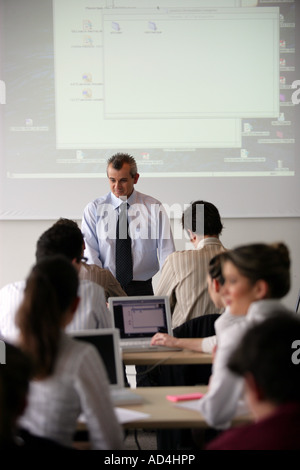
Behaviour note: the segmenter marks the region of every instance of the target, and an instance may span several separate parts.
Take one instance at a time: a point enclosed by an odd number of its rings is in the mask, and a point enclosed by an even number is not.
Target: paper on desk
[[[129,422],[146,419],[151,415],[144,413],[140,412],[126,409],[127,408],[114,407],[114,409],[117,419],[120,424],[128,423]],[[85,423],[86,425],[86,419],[84,415],[85,414],[81,414],[78,420],[79,423]]]
[[[199,413],[199,405],[200,399],[196,399],[194,400],[190,400],[178,403],[177,402],[175,406],[179,407],[186,408],[193,410],[197,410]]]
[[[193,410],[200,412],[199,405],[199,403],[201,399],[196,399],[198,400],[191,400],[179,403],[176,403],[175,407],[176,406],[177,406]],[[249,409],[243,399],[242,399],[238,401],[237,409],[235,415],[237,417],[250,414],[249,413]]]
[[[146,419],[151,415],[148,414],[124,408],[115,407],[114,409],[119,423],[121,424],[128,423],[128,422]]]

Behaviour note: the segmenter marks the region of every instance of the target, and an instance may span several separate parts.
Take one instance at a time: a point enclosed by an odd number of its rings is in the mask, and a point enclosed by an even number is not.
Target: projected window
[[[116,2],[107,8],[88,2],[86,7],[65,0],[55,3],[54,13],[56,120],[56,144],[58,149],[96,149],[151,148],[166,151],[201,148],[242,148],[242,118],[259,118],[276,117],[279,113],[279,88],[278,79],[279,57],[279,8],[232,8],[232,2],[222,2],[227,8],[192,8],[189,1],[183,9],[181,3],[155,9],[146,7],[138,2],[133,5]],[[79,161],[84,160],[85,154],[79,150],[74,157]],[[64,158],[58,161],[64,164],[69,162]],[[205,1],[193,4],[205,6]],[[64,22],[59,21],[61,17],[66,18]],[[66,15],[72,8],[72,15]],[[161,166],[161,160],[155,164]]]
[[[136,9],[131,12],[127,10],[104,10],[103,18],[104,38],[104,109],[105,117],[118,118],[173,118],[222,117],[226,118],[259,117],[273,117],[279,114],[279,87],[278,83],[279,43],[279,16],[277,8],[267,8],[251,9],[243,8],[199,9],[169,8],[155,11]]]

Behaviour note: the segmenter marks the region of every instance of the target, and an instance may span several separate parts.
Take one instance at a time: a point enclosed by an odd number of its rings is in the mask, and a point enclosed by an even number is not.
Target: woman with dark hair
[[[227,366],[228,358],[246,330],[252,325],[272,316],[280,309],[281,313],[285,308],[279,300],[288,293],[290,286],[290,259],[288,249],[284,243],[268,244],[260,243],[242,246],[224,253],[222,257],[222,272],[224,279],[222,294],[226,305],[232,315],[244,318],[244,321],[236,323],[227,329],[221,336],[218,345],[208,392],[199,402],[199,410],[204,416],[210,427],[217,429],[224,429],[229,427],[232,419],[236,413],[239,402],[243,397],[243,381],[232,373]]]
[[[19,346],[31,358],[34,368],[34,377],[30,384],[27,409],[20,420],[20,426],[36,435],[49,438],[65,446],[71,446],[79,415],[84,413],[91,443],[93,449],[122,449],[122,430],[116,418],[110,398],[108,381],[105,369],[98,353],[94,347],[86,343],[74,340],[63,331],[72,319],[79,301],[77,296],[78,284],[78,276],[76,270],[66,258],[59,256],[45,258],[35,265],[28,276],[23,301],[17,313],[16,321],[20,331]]]

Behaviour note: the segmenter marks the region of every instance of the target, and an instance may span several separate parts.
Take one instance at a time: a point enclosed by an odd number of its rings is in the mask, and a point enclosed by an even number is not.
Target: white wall
[[[300,287],[300,218],[271,218],[269,219],[223,219],[224,230],[222,237],[223,244],[228,248],[232,248],[240,244],[261,241],[265,242],[284,241],[288,246],[290,250],[292,262],[292,286],[289,294],[285,297],[284,302],[288,307],[294,309],[297,297]],[[42,232],[52,225],[54,221],[44,220],[2,221],[0,223],[0,287],[10,282],[22,279],[26,276],[35,261],[35,245],[38,238]],[[178,219],[173,222],[173,227],[176,238],[176,249],[180,250],[185,249],[190,246],[183,233]],[[154,277],[154,286],[156,285],[159,278],[159,274]]]

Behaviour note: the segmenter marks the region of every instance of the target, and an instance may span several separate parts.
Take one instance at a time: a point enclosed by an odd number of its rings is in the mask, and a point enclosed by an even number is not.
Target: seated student
[[[245,382],[247,401],[254,417],[255,423],[227,430],[207,446],[207,450],[300,450],[300,366],[299,362],[300,350],[296,351],[291,348],[295,339],[300,340],[300,319],[291,311],[291,315],[279,314],[252,327],[246,332],[240,343],[229,359],[228,367],[231,372],[243,378]]]
[[[17,421],[23,412],[26,406],[26,400],[32,368],[30,359],[17,348],[9,343],[5,343],[5,364],[0,364],[0,450],[11,449],[17,448],[19,444],[17,437]]]
[[[224,253],[222,260],[222,271],[225,281],[222,294],[232,315],[245,316],[245,321],[236,323],[225,330],[218,339],[218,343],[208,390],[204,397],[199,401],[198,408],[210,427],[220,430],[228,428],[236,413],[239,400],[243,398],[243,381],[234,375],[227,367],[228,358],[247,328],[254,324],[274,315],[278,308],[281,312],[284,308],[279,299],[288,293],[290,286],[290,259],[288,249],[284,243],[272,244],[262,244],[258,243],[242,246]]]
[[[197,322],[201,322],[202,317],[195,318],[181,325],[173,330],[174,337],[164,333],[156,333],[151,340],[151,344],[169,347],[175,347],[208,353],[212,353],[217,345],[217,338],[226,327],[232,325],[234,322],[243,321],[245,318],[232,315],[228,307],[227,307],[223,313],[215,320],[214,325],[216,335],[201,338],[187,337],[178,337],[178,336],[183,328],[190,325],[192,330],[196,327]],[[224,308],[225,305],[222,296],[222,286],[224,283],[221,264],[222,257],[222,253],[219,253],[210,260],[208,268],[207,283],[209,294],[217,310]]]
[[[192,203],[182,214],[182,225],[184,229],[188,234],[195,249],[179,251],[170,254],[167,258],[163,266],[158,286],[155,291],[156,295],[166,295],[169,297],[172,316],[172,327],[173,329],[179,326],[183,323],[201,315],[216,313],[222,313],[225,309],[222,307],[217,309],[210,297],[208,292],[206,279],[209,260],[217,254],[225,250],[220,238],[223,227],[218,209],[212,203],[200,200]],[[202,228],[200,208],[202,205],[204,209],[204,226]]]
[[[224,330],[235,322],[244,321],[244,317],[238,317],[231,314],[228,308],[221,314],[211,314],[194,318],[184,323],[173,330],[173,337],[163,333],[156,333],[152,339],[152,344],[156,344],[164,346],[178,347],[203,352],[208,352],[212,353],[217,343],[217,339]],[[208,383],[212,368],[211,364],[194,365],[190,364],[182,365],[160,366],[159,384],[163,386],[168,386],[173,385],[180,386],[204,384]],[[221,294],[224,281],[222,274],[222,253],[219,253],[209,261],[207,280],[209,294],[216,307],[220,308],[224,307],[224,301]],[[193,440],[190,430],[183,429],[181,430],[169,430],[157,432],[157,444],[159,449],[186,449],[193,450],[190,446]],[[199,337],[187,337],[190,331],[192,336],[198,336],[197,332],[199,332]],[[215,330],[215,336],[206,336],[212,335]]]
[[[39,437],[24,430],[19,429],[18,424],[18,420],[26,408],[30,380],[32,372],[32,364],[28,356],[15,346],[6,342],[5,345],[5,364],[0,366],[0,450],[4,451],[48,449],[61,450],[75,450],[71,448],[63,446],[49,439]]]
[[[78,294],[80,301],[76,313],[67,328],[69,330],[76,330],[112,327],[112,321],[111,314],[107,308],[104,289],[95,283],[87,280],[80,280],[78,290]],[[74,228],[64,224],[54,224],[40,236],[37,242],[36,249],[36,260],[38,261],[45,257],[59,254],[67,257],[72,262],[78,273],[81,267],[82,251],[84,241],[83,236],[80,230],[74,231]],[[21,302],[24,294],[25,281],[19,281],[4,286],[0,291],[0,333],[6,340],[14,343],[18,335],[18,330],[15,324],[15,313]]]
[[[90,344],[74,340],[63,331],[72,320],[79,301],[77,294],[78,286],[78,275],[71,262],[62,256],[44,258],[33,267],[27,279],[23,300],[17,313],[16,320],[20,333],[18,342],[20,347],[32,359],[34,371],[28,396],[28,404],[19,422],[20,427],[39,436],[48,438],[65,446],[71,446],[79,415],[84,414],[92,448],[105,450],[122,449],[123,432],[116,418],[110,397],[108,380],[104,366],[96,349]]]
[[[117,280],[108,269],[101,268],[101,267],[95,264],[87,264],[86,259],[82,256],[81,263],[80,262],[79,278],[88,280],[100,285],[104,289],[105,293],[106,301],[107,301],[109,297],[125,296],[127,295]],[[64,225],[72,228],[75,236],[79,231],[82,237],[81,232],[76,222],[72,220],[64,218],[60,218],[54,225]],[[82,250],[82,254],[83,255],[85,248],[85,244],[83,240]]]

